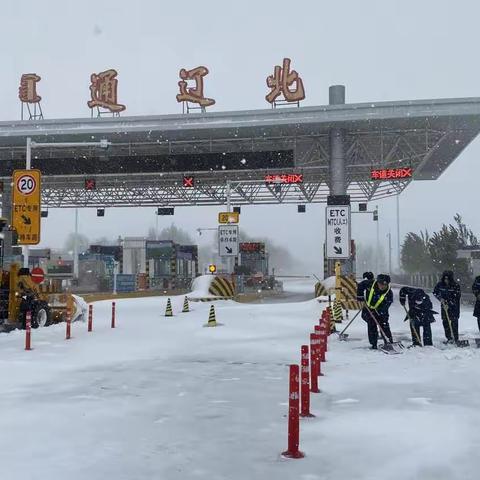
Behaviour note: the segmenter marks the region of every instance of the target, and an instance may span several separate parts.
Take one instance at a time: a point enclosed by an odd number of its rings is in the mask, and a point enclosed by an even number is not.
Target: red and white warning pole
[[[318,367],[319,361],[317,353],[318,338],[318,334],[312,333],[310,335],[310,353],[311,367],[310,371],[311,377],[310,391],[313,393],[320,393],[318,386]]]
[[[303,458],[304,454],[299,449],[299,431],[300,427],[299,416],[299,365],[290,365],[290,369],[289,404],[288,431],[288,449],[282,453],[282,456],[295,459]]]
[[[87,330],[88,332],[92,332],[93,328],[93,305],[90,304],[89,306],[88,317],[88,325]]]
[[[116,310],[116,306],[115,302],[112,302],[112,311],[111,324],[111,328],[115,328],[115,320]]]
[[[301,348],[301,408],[300,417],[312,417],[316,416],[310,412],[310,382],[309,349],[308,345],[302,345]]]
[[[31,345],[31,312],[27,310],[26,315],[25,330],[26,334],[25,339],[25,350],[32,350]]]
[[[318,336],[317,344],[318,343],[317,347],[318,371],[317,369],[318,376],[323,376],[323,373],[321,373],[321,363],[326,362],[325,353],[325,349],[327,341],[327,336],[325,331],[323,327],[315,325],[315,332]]]

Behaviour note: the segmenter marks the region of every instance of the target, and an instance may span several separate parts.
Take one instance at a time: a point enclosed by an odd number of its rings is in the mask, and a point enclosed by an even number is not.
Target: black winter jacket
[[[476,317],[480,317],[480,276],[477,276],[474,281],[474,282],[472,286],[472,293],[475,295],[476,299],[473,315]]]
[[[366,299],[366,294],[365,292],[369,290],[372,285],[374,281],[368,279],[364,279],[364,280],[357,284],[357,300],[360,301],[365,301]]]
[[[414,305],[415,304],[414,300],[414,296],[418,289],[417,288],[405,286],[400,289],[399,296],[399,301],[401,305],[405,305],[407,298],[408,300],[408,309],[411,309]]]
[[[388,320],[389,316],[388,310],[390,306],[393,302],[393,293],[391,289],[386,292],[379,289],[376,281],[365,293],[365,298],[368,303],[370,296],[371,291],[373,288],[373,293],[370,303],[370,310],[375,313],[380,317],[384,319]],[[383,300],[376,309],[374,308],[381,296],[386,294]]]
[[[415,322],[419,323],[423,325],[429,323],[434,322],[435,320],[432,309],[432,303],[428,294],[426,294],[423,290],[419,289],[415,289],[415,293],[412,293],[412,305],[409,309],[408,313],[411,319]]]
[[[453,279],[453,272],[444,272],[441,279],[436,285],[433,292],[434,296],[441,302],[445,302],[448,308],[449,315],[455,317],[459,317],[460,313],[460,300],[461,296],[460,285]],[[444,280],[447,276],[449,280],[449,284],[447,285]],[[442,319],[444,316],[444,309],[442,305]]]

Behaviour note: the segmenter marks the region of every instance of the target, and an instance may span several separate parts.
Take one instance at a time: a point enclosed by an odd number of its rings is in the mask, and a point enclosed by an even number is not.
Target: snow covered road
[[[368,350],[364,324],[359,318],[351,328],[350,342],[340,342],[332,336],[320,388],[324,391],[312,397],[311,409],[318,417],[301,421],[301,448],[306,454],[305,460],[283,460],[278,454],[286,448],[287,434],[288,364],[299,362],[300,345],[305,342],[323,307],[316,301],[298,303],[251,305],[217,301],[217,320],[226,325],[217,329],[202,328],[208,317],[209,304],[191,303],[192,313],[180,314],[183,298],[173,299],[175,318],[163,318],[166,300],[162,297],[117,301],[117,329],[109,329],[110,302],[95,303],[94,333],[88,334],[84,323],[73,324],[73,340],[64,341],[64,324],[33,331],[33,352],[23,352],[23,332],[0,335],[0,362],[3,371],[0,381],[0,468],[2,480],[57,479],[160,479],[165,480],[204,479],[299,479],[303,480],[338,479],[459,479],[466,480],[478,478],[480,438],[480,349],[409,349],[404,355],[390,356]],[[408,337],[408,330],[397,302],[392,315],[393,336]],[[474,334],[476,325],[470,311],[464,311],[459,329]],[[434,343],[441,345],[441,323],[434,324]]]

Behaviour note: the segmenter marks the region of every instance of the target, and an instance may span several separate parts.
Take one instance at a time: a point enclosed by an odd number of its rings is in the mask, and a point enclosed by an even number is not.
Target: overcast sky
[[[115,0],[2,0],[0,34],[0,120],[19,119],[18,83],[22,73],[34,72],[43,77],[38,88],[46,118],[88,117],[90,113],[86,105],[90,73],[115,68],[119,73],[119,102],[125,104],[129,115],[180,113],[181,107],[175,100],[179,69],[205,65],[211,70],[205,84],[205,95],[217,99],[212,111],[265,108],[265,78],[287,55],[303,79],[307,97],[303,105],[322,105],[328,103],[328,86],[334,84],[346,84],[347,103],[355,102],[480,96],[480,69],[478,60],[480,7],[477,1],[409,0],[249,1],[205,0],[201,1]],[[412,183],[401,196],[401,233],[427,228],[433,231],[459,211],[476,232],[480,234],[480,217],[477,213],[480,141],[476,139],[437,181]],[[248,206],[242,209],[241,227],[253,235],[269,235],[305,260],[315,257],[316,271],[320,270],[324,229],[324,205],[308,205],[306,214],[297,214],[295,205],[266,207]],[[108,209],[104,218],[97,218],[93,209],[80,210],[81,231],[93,239],[104,236],[144,235],[155,222],[154,208],[136,209]],[[44,246],[62,246],[66,236],[73,228],[73,213],[67,210],[51,210],[42,230]],[[218,207],[176,208],[174,223],[194,233],[197,227],[215,227]],[[385,240],[389,229],[396,233],[395,200],[379,201],[381,240]],[[355,215],[352,235],[362,242],[375,242],[375,226],[369,215]],[[169,225],[173,217],[160,217],[159,228]]]

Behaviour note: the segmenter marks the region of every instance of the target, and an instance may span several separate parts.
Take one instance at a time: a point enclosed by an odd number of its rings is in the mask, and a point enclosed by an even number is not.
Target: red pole
[[[325,356],[326,350],[327,342],[328,337],[326,333],[322,333],[319,342],[320,342],[319,355],[320,362],[326,362],[326,354]]]
[[[69,305],[67,303],[66,316],[66,340],[71,339],[71,309]]]
[[[32,350],[31,345],[31,312],[27,310],[26,315],[26,323],[25,327],[26,331],[25,344],[25,350]]]
[[[308,345],[302,345],[301,348],[301,410],[300,417],[313,417],[316,416],[310,413],[310,378],[309,355],[309,349]]]
[[[115,302],[112,302],[112,315],[111,324],[111,328],[115,328]]]
[[[318,376],[324,376],[321,372],[321,367],[320,362],[326,362],[325,353],[326,348],[327,338],[326,332],[322,326],[314,325],[315,332],[318,336],[317,356],[318,362]]]
[[[317,366],[318,362],[317,353],[316,348],[317,350],[317,334],[312,333],[310,336],[310,350],[311,372],[310,370],[311,376],[311,380],[310,391],[313,393],[320,393],[318,386],[318,381]]]
[[[93,328],[93,305],[89,305],[88,320],[88,332],[92,332]]]
[[[290,365],[289,407],[288,434],[288,447],[287,451],[283,452],[282,456],[296,459],[305,457],[304,455],[299,449],[299,365]]]

